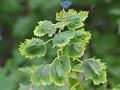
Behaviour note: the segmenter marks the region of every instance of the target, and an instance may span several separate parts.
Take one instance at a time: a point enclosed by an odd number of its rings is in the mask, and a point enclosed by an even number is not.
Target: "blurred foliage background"
[[[55,23],[55,13],[63,9],[62,8],[61,3],[65,1],[66,0],[0,0],[0,90],[18,90],[20,84],[23,83],[30,83],[26,81],[28,79],[24,73],[19,71],[18,68],[21,67],[28,65],[35,64],[44,63],[47,59],[52,57],[55,53],[53,51],[49,52],[48,53],[47,57],[40,60],[36,60],[28,61],[24,59],[21,55],[19,55],[18,49],[20,42],[24,40],[26,38],[31,38],[33,34],[33,31],[39,20],[42,20],[46,19],[51,20]],[[103,59],[101,61],[106,63],[107,67],[107,76],[108,80],[106,84],[102,84],[99,86],[94,86],[92,82],[90,81],[83,81],[83,85],[85,90],[116,90],[120,90],[120,86],[119,88],[120,82],[120,0],[68,0],[73,4],[68,8],[72,8],[79,11],[82,10],[88,10],[89,12],[89,16],[86,22],[85,28],[92,33],[92,38],[89,45],[88,46],[88,50],[86,50],[85,56],[90,57],[95,57]],[[48,87],[49,89],[46,86],[46,90],[53,90],[52,88]],[[67,90],[65,89],[54,89],[57,90]],[[76,89],[79,90],[81,89]]]

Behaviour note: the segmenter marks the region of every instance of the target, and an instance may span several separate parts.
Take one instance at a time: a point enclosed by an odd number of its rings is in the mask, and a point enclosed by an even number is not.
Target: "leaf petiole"
[[[49,39],[49,40],[45,42],[45,45],[53,40],[51,39]]]

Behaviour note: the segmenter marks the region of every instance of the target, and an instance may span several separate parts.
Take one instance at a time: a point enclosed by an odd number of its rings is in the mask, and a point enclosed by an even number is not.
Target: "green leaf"
[[[69,30],[74,30],[84,26],[83,20],[84,22],[88,16],[88,12],[86,11],[82,11],[78,12],[72,9],[70,9],[66,12],[67,11],[63,10],[60,12],[56,14],[56,20],[59,21],[67,21],[68,22],[67,27],[68,25]]]
[[[54,84],[58,85],[56,86],[61,86],[65,84],[67,78],[66,77],[67,75],[70,71],[71,67],[70,63],[70,59],[67,57],[62,56],[56,60],[52,65],[51,69],[52,75],[52,77]]]
[[[79,73],[83,73],[83,69],[81,63],[76,65],[72,68],[72,71],[79,72]]]
[[[85,60],[82,62],[82,66],[84,71],[84,75],[86,80],[90,79],[93,80],[93,81],[95,85],[99,85],[101,83],[105,83],[106,81],[106,73],[105,69],[106,71],[106,67],[103,62],[102,64],[99,59],[90,58],[90,59]]]
[[[73,58],[76,57],[80,57],[85,54],[84,53],[84,52],[86,48],[83,46],[81,45],[83,44],[77,43],[71,43],[73,44],[66,45],[63,50],[64,55],[66,56],[73,57]]]
[[[78,18],[75,18],[70,21],[72,22],[69,22],[68,27],[69,30],[74,30],[80,28],[84,26],[84,23],[79,20]]]
[[[82,28],[75,31],[75,37],[82,37],[88,34],[87,33],[84,29],[85,28]]]
[[[59,33],[55,35],[52,41],[53,45],[56,46],[61,47],[59,46],[64,46],[70,42],[70,39],[74,38],[74,32],[72,31],[66,31]]]
[[[58,22],[55,24],[55,28],[58,28],[63,30],[63,28],[69,23],[66,21],[60,21],[62,22]]]
[[[47,65],[43,65],[39,67],[38,67],[34,70],[32,71],[32,75],[31,80],[33,84],[38,85],[42,84],[43,85],[47,85],[52,83],[51,76],[51,69],[50,64],[45,64]]]
[[[84,55],[85,50],[88,43],[91,37],[91,34],[88,32],[84,32],[86,31],[82,28],[83,29],[80,29],[74,32],[75,35],[73,39],[71,39],[70,43],[64,47],[63,52],[65,56],[74,57],[72,58],[77,57],[82,57],[80,56]]]
[[[26,42],[25,40],[23,44],[22,42],[19,48],[20,54],[26,57],[27,58],[32,59],[32,58],[44,56],[46,53],[47,49],[44,43],[41,39],[35,38],[31,38],[33,39],[26,39]]]
[[[46,21],[41,21],[37,23],[40,25],[36,26],[36,27],[34,31],[34,35],[39,36],[40,37],[46,35],[47,33],[50,38],[53,34],[55,34],[56,31],[54,23],[53,25],[51,21],[44,20]]]
[[[84,30],[84,28],[82,28],[76,31],[75,32],[75,39],[74,37],[71,41],[71,43],[79,43],[85,46],[86,46],[87,42],[88,44],[90,39],[91,39],[91,35],[90,32]]]
[[[88,16],[88,11],[80,11],[78,14],[80,18],[81,21],[85,21]]]

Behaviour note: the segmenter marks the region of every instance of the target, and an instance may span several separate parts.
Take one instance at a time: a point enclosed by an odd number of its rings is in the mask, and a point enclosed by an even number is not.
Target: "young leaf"
[[[38,66],[36,70],[33,70],[32,74],[33,74],[31,78],[31,79],[33,83],[34,84],[41,85],[39,84],[46,85],[51,84],[52,83],[51,76],[51,69],[50,64],[45,64],[47,65],[43,65],[39,67]]]
[[[62,32],[58,34],[55,35],[52,41],[54,47],[55,46],[59,46],[57,47],[64,46],[70,42],[70,39],[74,38],[74,32],[72,31],[66,31]]]
[[[53,34],[55,34],[56,31],[54,23],[53,25],[51,21],[44,20],[46,21],[41,21],[37,23],[39,23],[38,27],[37,25],[34,31],[34,35],[39,36],[40,37],[46,35],[47,33],[50,38]]]
[[[67,21],[68,23],[68,25],[67,25],[70,30],[74,30],[84,26],[83,20],[84,22],[85,20],[88,16],[88,12],[86,11],[82,11],[78,12],[72,9],[70,9],[70,11],[69,9],[66,13],[65,10],[63,10],[59,13],[56,14],[56,20],[59,21]]]
[[[85,21],[88,16],[88,11],[80,11],[78,14],[80,18],[81,21]]]
[[[22,42],[19,48],[20,54],[21,54],[27,58],[32,59],[32,58],[44,56],[46,53],[47,48],[46,47],[44,43],[41,39],[35,38],[31,38],[33,39],[26,39],[26,42],[25,40],[23,44]]]
[[[52,74],[52,78],[54,83],[55,84],[59,86],[60,86],[64,85],[66,81],[66,77],[67,75],[70,71],[71,67],[70,63],[70,59],[68,57],[62,56],[56,60],[52,65],[51,70]]]
[[[105,65],[102,63],[101,63],[99,59],[90,58],[90,59],[85,60],[82,62],[82,66],[84,71],[84,75],[86,80],[90,79],[93,80],[93,81],[95,85],[99,85],[101,83],[105,83],[106,81],[106,70],[105,72],[106,68]]]

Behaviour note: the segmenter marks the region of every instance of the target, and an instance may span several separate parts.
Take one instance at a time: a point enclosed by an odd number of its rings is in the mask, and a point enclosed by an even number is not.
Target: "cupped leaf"
[[[54,84],[58,85],[56,86],[60,86],[64,85],[67,79],[68,78],[66,78],[68,73],[69,73],[71,69],[70,60],[68,57],[62,56],[59,58],[52,64],[51,69],[52,77]]]
[[[74,32],[72,31],[65,31],[60,33],[59,33],[55,35],[52,41],[54,47],[55,46],[59,46],[57,47],[64,46],[70,42],[70,39],[74,38]]]
[[[53,34],[55,34],[56,31],[55,26],[51,21],[44,20],[46,21],[41,21],[37,23],[40,25],[36,26],[36,27],[34,31],[34,35],[39,36],[40,37],[46,35],[47,33],[50,38]]]
[[[85,79],[88,80],[90,79],[93,80],[93,81],[95,85],[99,85],[101,83],[105,83],[106,81],[106,73],[105,69],[106,71],[106,67],[104,63],[101,63],[99,59],[89,58],[91,59],[84,60],[82,63],[82,65],[84,73]]]
[[[51,69],[50,64],[45,64],[47,65],[43,65],[39,67],[38,67],[34,70],[32,72],[31,80],[33,84],[37,85],[41,85],[39,84],[43,85],[47,85],[52,83],[51,74]]]
[[[27,58],[32,59],[32,58],[44,56],[46,53],[47,49],[44,43],[41,39],[35,38],[31,38],[33,39],[26,39],[26,42],[25,40],[23,44],[22,42],[19,48],[20,54],[26,57]]]

